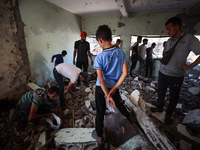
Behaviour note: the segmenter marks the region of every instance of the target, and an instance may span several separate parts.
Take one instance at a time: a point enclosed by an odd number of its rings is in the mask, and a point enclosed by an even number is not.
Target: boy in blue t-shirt
[[[96,69],[97,73],[97,78],[95,94],[95,98],[97,110],[95,124],[96,134],[98,142],[101,143],[103,142],[103,138],[102,136],[104,124],[103,125],[104,119],[104,115],[106,107],[106,104],[105,99],[107,100],[109,107],[114,108],[116,104],[116,106],[123,115],[130,121],[130,117],[129,113],[124,106],[120,100],[119,89],[117,88],[121,85],[128,75],[127,60],[123,51],[123,50],[113,47],[111,43],[112,39],[112,35],[111,30],[107,25],[101,25],[103,26],[99,26],[96,32],[96,38],[99,44],[103,50],[103,52],[96,56],[94,64],[94,68]]]

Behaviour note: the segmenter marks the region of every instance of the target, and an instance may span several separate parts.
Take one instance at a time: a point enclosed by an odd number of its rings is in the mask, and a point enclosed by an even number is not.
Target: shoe
[[[169,125],[173,122],[173,118],[172,120],[171,115],[167,114],[166,115],[164,122],[165,124]]]
[[[152,107],[150,108],[151,112],[163,112],[163,109],[161,109],[154,107]]]
[[[104,139],[103,136],[101,141],[98,139],[101,137],[98,138],[96,131],[97,130],[93,130],[92,133],[92,137],[97,140],[97,141],[100,145],[104,144],[105,140],[104,142],[105,137]]]

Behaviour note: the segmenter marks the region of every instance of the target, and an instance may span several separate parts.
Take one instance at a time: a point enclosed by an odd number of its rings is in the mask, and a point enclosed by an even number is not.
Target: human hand
[[[91,65],[95,64],[94,63],[92,59],[91,61]]]
[[[116,91],[116,89],[112,88],[109,92],[107,96],[108,97],[112,97]]]
[[[115,106],[115,104],[114,99],[111,97],[107,97],[106,100],[107,98],[108,106],[111,107],[113,110]]]
[[[51,60],[51,62],[54,62],[54,60]]]

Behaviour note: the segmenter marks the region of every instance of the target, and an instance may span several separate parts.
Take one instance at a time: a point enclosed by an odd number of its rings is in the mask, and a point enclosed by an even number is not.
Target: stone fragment
[[[139,98],[140,92],[138,90],[134,90],[131,94],[130,97],[131,101],[137,106],[139,105]]]
[[[42,88],[40,87],[34,83],[29,82],[27,85],[32,89],[35,90],[39,88]]]
[[[187,115],[185,117],[182,122],[184,124],[188,126],[194,130],[199,131],[200,131],[200,109],[196,109],[194,110],[188,111]]]
[[[149,86],[146,86],[145,89],[146,94],[147,93],[151,93],[155,92],[155,89]]]
[[[91,92],[93,91],[89,88],[86,88],[85,91],[87,93]]]
[[[42,146],[46,143],[46,132],[42,132],[38,140],[38,142],[40,142]]]
[[[200,87],[192,87],[187,89],[194,95],[198,95],[200,92]]]
[[[89,100],[85,100],[85,104],[88,109],[91,105],[91,101]]]

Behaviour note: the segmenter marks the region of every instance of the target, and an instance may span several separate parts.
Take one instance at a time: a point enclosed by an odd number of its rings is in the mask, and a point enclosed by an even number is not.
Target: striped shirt
[[[30,91],[23,95],[21,99],[19,101],[17,105],[19,106],[20,105],[27,102],[32,104],[33,105],[37,107],[39,107],[39,105],[50,105],[48,106],[52,105],[56,106],[60,105],[58,104],[58,100],[57,99],[55,100],[50,100],[43,89],[39,89],[35,91]]]

